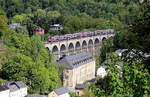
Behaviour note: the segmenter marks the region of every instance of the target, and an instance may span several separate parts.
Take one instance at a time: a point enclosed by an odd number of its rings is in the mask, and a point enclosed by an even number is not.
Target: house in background
[[[48,94],[48,97],[70,97],[69,93],[72,92],[73,92],[73,90],[68,88],[62,87],[63,88],[59,88],[55,90]]]
[[[38,35],[44,35],[45,31],[44,29],[40,27],[36,27],[34,31],[35,34]]]
[[[7,86],[1,86],[0,84],[0,97],[9,97],[10,90],[9,89]]]
[[[91,56],[84,52],[80,53],[78,53],[67,56],[65,56],[58,61],[61,66],[61,64],[63,65],[64,63],[64,68],[65,68],[63,72],[63,86],[65,87],[74,88],[74,90],[77,84],[82,84],[87,81],[91,80],[95,78],[95,67],[96,69],[95,65],[96,67],[95,63],[95,59]]]
[[[55,24],[50,26],[50,30],[63,30],[63,27],[59,24]]]
[[[7,96],[4,97],[25,97],[27,95],[27,87],[26,84],[23,83],[22,81],[15,81],[15,82],[5,82],[5,83],[2,83],[2,87],[7,87],[8,90],[7,92]],[[0,94],[0,97],[3,97],[3,96],[1,96],[2,94]],[[8,94],[10,94],[8,95]],[[9,92],[8,92],[9,91]]]

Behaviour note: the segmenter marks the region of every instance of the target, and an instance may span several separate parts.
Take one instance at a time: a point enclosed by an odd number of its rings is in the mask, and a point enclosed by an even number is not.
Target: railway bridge
[[[72,39],[65,40],[54,42],[47,42],[45,43],[45,47],[54,54],[55,59],[57,60],[64,55],[68,55],[80,52],[84,52],[82,51],[89,53],[89,54],[94,56],[95,55],[100,52],[100,49],[102,41],[109,38],[109,37],[113,37],[114,36],[114,32],[113,34],[101,35],[93,36],[83,37]]]

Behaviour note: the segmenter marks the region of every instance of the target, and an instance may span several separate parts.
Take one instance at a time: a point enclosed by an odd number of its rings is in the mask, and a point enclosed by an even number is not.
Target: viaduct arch
[[[109,38],[110,37],[114,36],[114,34],[109,34],[111,35],[104,35],[100,36],[99,34],[99,36],[85,37],[78,39],[73,39],[61,41],[54,42],[50,43],[46,42],[45,45],[45,47],[49,49],[49,51],[51,51],[54,55],[55,59],[57,60],[64,55],[68,55],[80,52],[84,52],[82,51],[89,53],[89,54],[94,56],[95,55],[99,52],[100,52],[101,42],[104,40]]]

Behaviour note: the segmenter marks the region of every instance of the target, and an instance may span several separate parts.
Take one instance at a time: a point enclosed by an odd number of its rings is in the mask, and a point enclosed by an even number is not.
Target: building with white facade
[[[59,24],[55,24],[50,26],[50,30],[63,30],[63,27]]]
[[[9,95],[10,91],[8,87],[4,86],[0,86],[0,97],[9,97]]]
[[[2,87],[7,87],[8,91],[4,91],[6,92],[2,91],[5,93],[1,93],[0,96],[1,97],[3,97],[2,95],[6,95],[4,97],[24,97],[27,95],[27,86],[21,81],[17,81],[15,82],[6,82],[2,84]]]

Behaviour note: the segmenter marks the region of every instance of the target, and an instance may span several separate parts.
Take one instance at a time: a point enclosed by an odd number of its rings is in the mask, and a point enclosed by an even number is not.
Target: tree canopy
[[[7,35],[5,32],[5,30],[2,30],[4,34],[1,35],[2,40],[0,42],[0,82],[3,82],[4,80],[11,81],[15,81],[20,80],[24,82],[30,87],[29,90],[30,93],[37,93],[46,94],[56,88],[59,84],[58,70],[56,66],[54,60],[53,62],[52,54],[49,53],[46,48],[45,48],[40,36],[35,36],[29,37],[28,34],[18,33],[11,29],[9,29],[7,28],[8,32],[11,32],[11,34],[9,34],[9,37],[5,37],[5,33]],[[5,22],[4,24],[8,27],[7,23]],[[8,40],[7,41],[7,42],[4,41]]]
[[[57,0],[59,1],[51,0],[31,0],[33,1],[27,0],[0,0],[0,5],[5,11],[11,22],[9,23],[19,23],[23,26],[27,27],[27,29],[31,35],[33,31],[36,26],[39,26],[45,29],[47,34],[50,35],[63,34],[68,33],[72,33],[78,31],[92,30],[99,29],[118,28],[119,31],[121,27],[121,25],[125,24],[129,25],[133,23],[133,18],[139,14],[139,5],[138,1],[134,0],[130,1],[122,0],[81,0],[83,1],[77,0]],[[62,24],[64,28],[64,30],[63,31],[59,31],[59,33],[56,31],[50,31],[50,25],[54,25],[52,24]],[[107,25],[105,25],[109,23],[118,25],[115,27],[111,27]]]

